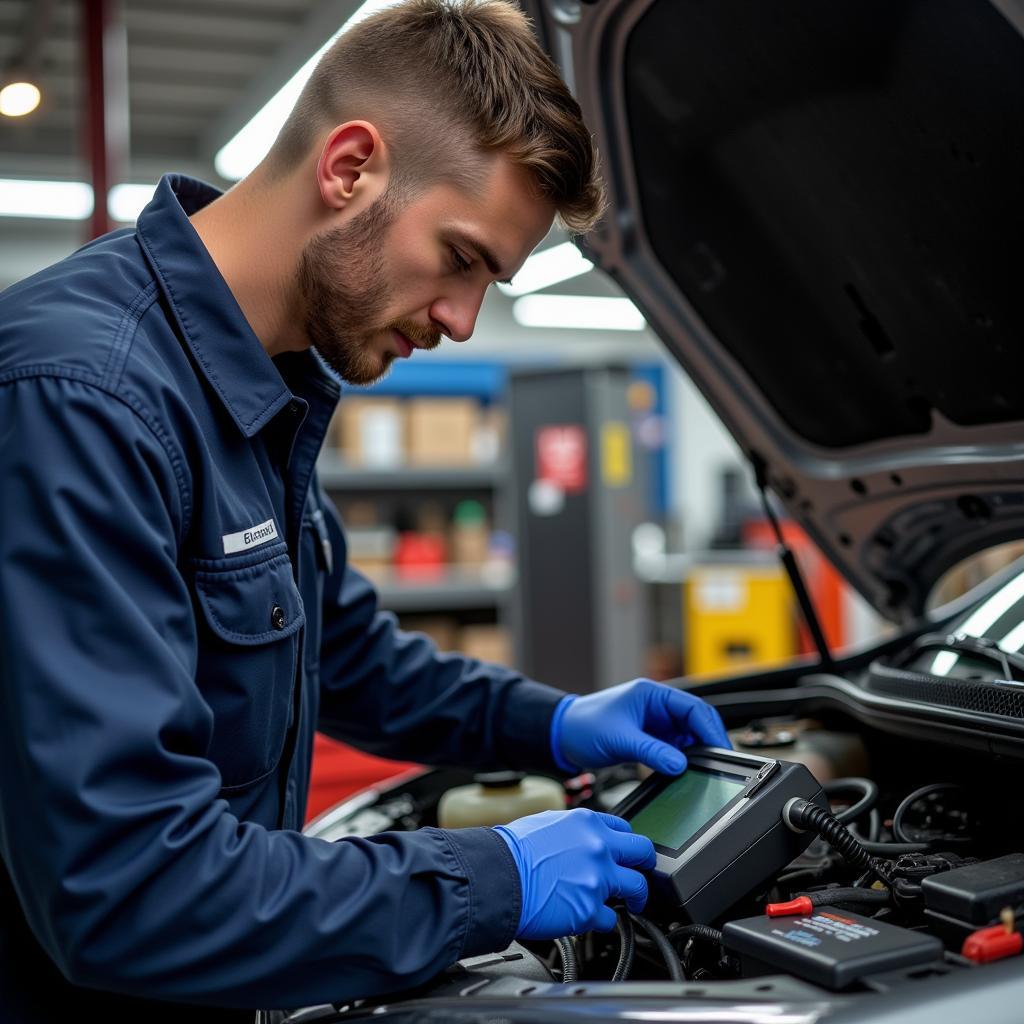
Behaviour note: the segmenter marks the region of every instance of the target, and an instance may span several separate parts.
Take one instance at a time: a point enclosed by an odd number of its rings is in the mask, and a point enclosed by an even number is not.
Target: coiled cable
[[[796,797],[787,802],[782,812],[783,822],[795,832],[812,831],[834,848],[852,865],[874,874],[890,888],[893,884],[890,873],[883,863],[874,857],[860,840],[832,813],[802,798]]]
[[[571,937],[566,936],[555,939],[556,946],[559,951],[562,963],[562,984],[574,982],[578,979],[578,964],[575,947]]]

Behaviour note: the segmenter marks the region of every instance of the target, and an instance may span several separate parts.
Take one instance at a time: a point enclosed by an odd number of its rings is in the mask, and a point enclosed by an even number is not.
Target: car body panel
[[[858,591],[883,615],[907,623],[922,613],[933,585],[948,568],[977,551],[1024,535],[1024,392],[1014,386],[1024,371],[1024,305],[1019,277],[1024,221],[1024,36],[1024,5],[1014,0],[873,0],[699,3],[695,0],[527,0],[539,33],[571,82],[601,150],[611,210],[583,247],[635,302],[792,514]]]

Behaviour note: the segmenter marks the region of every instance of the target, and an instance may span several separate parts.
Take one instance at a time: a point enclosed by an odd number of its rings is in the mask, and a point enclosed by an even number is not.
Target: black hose
[[[888,905],[891,901],[891,895],[889,891],[859,887],[834,887],[828,889],[796,893],[796,895],[809,898],[813,906],[836,905],[859,905],[863,906],[878,905]]]
[[[930,844],[926,843],[882,842],[873,842],[869,840],[860,840],[861,845],[871,854],[884,857],[893,858],[904,854],[929,852],[932,848]]]
[[[670,941],[677,938],[684,937],[688,939],[693,938],[721,945],[723,936],[721,931],[705,924],[685,924],[674,927],[666,934],[666,938]]]
[[[835,849],[852,865],[872,872],[887,885],[892,886],[892,880],[887,868],[869,852],[863,843],[846,828],[831,812],[800,798],[795,798],[787,803],[783,811],[783,819],[788,826],[796,831],[813,831]]]
[[[620,940],[620,952],[619,959],[612,976],[612,981],[621,981],[627,979],[632,968],[635,950],[635,932],[632,920],[627,912],[620,910],[617,914],[616,924]]]
[[[960,785],[949,783],[939,783],[921,787],[909,794],[898,806],[893,816],[892,829],[895,838],[902,843],[911,844],[903,828],[903,818],[910,807],[919,800],[933,793],[950,790],[964,792],[964,788]],[[961,842],[964,840],[953,840],[953,842]]]
[[[682,982],[686,981],[682,965],[675,951],[662,931],[648,919],[638,914],[632,914],[633,922],[641,928],[650,938],[663,958],[665,965],[672,980]]]
[[[874,808],[879,796],[878,786],[872,781],[866,778],[858,777],[847,777],[831,780],[823,785],[824,793],[830,797],[841,792],[855,790],[860,792],[860,798],[852,805],[834,814],[837,820],[846,823],[857,819]]]
[[[559,951],[562,963],[562,984],[574,982],[578,979],[578,964],[574,945],[571,937],[561,937],[554,940]]]

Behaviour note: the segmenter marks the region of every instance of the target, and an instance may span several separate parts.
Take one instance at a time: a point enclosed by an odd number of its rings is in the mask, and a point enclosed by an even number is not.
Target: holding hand
[[[592,930],[609,931],[617,924],[614,911],[604,904],[611,898],[622,898],[631,912],[641,912],[647,900],[647,881],[637,869],[653,869],[656,857],[652,841],[632,832],[627,822],[612,815],[581,808],[568,811],[544,811],[495,828],[509,846],[521,877],[522,907],[517,938],[548,939]]]
[[[645,679],[640,679],[584,696],[567,695],[556,709],[551,728],[552,750],[559,767],[566,771],[601,767],[635,760],[666,774],[675,775],[684,771],[687,761],[679,748],[696,744],[732,748],[718,711],[693,694]]]

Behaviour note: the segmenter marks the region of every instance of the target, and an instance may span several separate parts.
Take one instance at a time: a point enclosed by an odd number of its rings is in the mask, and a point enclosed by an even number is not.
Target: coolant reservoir
[[[438,823],[441,828],[457,828],[502,825],[527,815],[546,810],[564,810],[566,805],[564,789],[560,783],[544,777],[527,775],[517,772],[495,772],[476,775],[474,783],[450,789],[441,798],[438,810]]]

